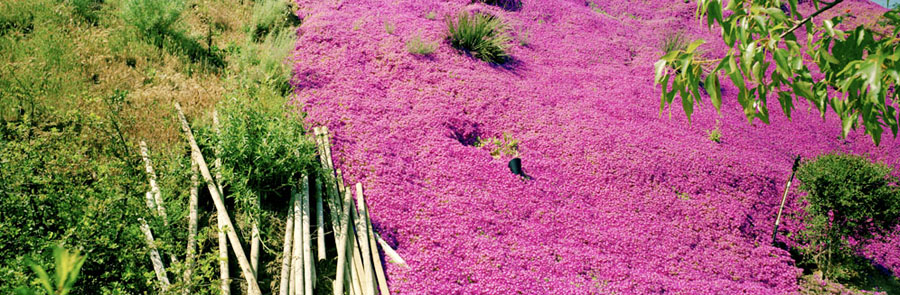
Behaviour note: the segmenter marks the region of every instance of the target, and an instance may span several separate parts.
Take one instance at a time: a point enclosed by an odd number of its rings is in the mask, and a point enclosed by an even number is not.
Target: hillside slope
[[[718,38],[692,17],[696,6],[678,1],[525,1],[520,10],[510,11],[468,1],[320,1],[298,0],[303,20],[294,58],[296,95],[293,102],[304,107],[308,123],[328,125],[335,135],[335,158],[349,181],[362,181],[368,189],[372,220],[412,268],[387,267],[392,291],[402,294],[591,294],[596,293],[797,294],[800,271],[786,251],[768,245],[777,206],[795,154],[810,157],[833,151],[861,154],[900,168],[900,140],[886,138],[878,148],[860,131],[842,140],[835,116],[824,120],[801,101],[790,122],[773,107],[772,125],[746,122],[729,85],[721,117],[706,103],[689,124],[680,109],[659,115],[659,91],[653,84],[652,64],[660,56],[663,37],[681,31],[689,38]],[[511,49],[512,62],[495,67],[455,51],[442,39],[446,29],[442,16],[473,10],[490,12],[508,23],[517,42]],[[531,180],[524,181],[508,171],[509,153],[492,157],[490,148],[475,143],[493,138],[515,145]],[[900,274],[900,238],[871,246],[871,258]],[[849,0],[843,5],[859,17],[851,22],[867,22],[883,10],[873,3]],[[423,57],[407,53],[405,42],[417,36],[440,43],[435,54]],[[797,231],[798,194],[790,193],[785,230]],[[706,138],[713,128],[723,133],[719,143]],[[707,49],[711,56],[724,49],[715,45]]]

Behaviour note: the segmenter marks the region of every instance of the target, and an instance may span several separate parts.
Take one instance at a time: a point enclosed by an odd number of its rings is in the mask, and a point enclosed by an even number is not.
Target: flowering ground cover
[[[399,294],[653,294],[797,294],[800,270],[785,250],[770,246],[774,216],[795,155],[810,157],[833,151],[858,154],[900,168],[900,140],[887,137],[877,147],[859,130],[842,139],[835,116],[823,118],[801,101],[790,122],[772,105],[772,124],[747,123],[734,97],[735,89],[725,84],[725,102],[721,116],[707,103],[688,121],[680,109],[659,113],[659,89],[653,85],[653,64],[660,55],[664,36],[681,31],[688,39],[706,38],[710,57],[724,52],[717,35],[693,18],[695,6],[678,1],[527,1],[511,10],[468,1],[298,0],[303,20],[294,57],[296,95],[292,102],[302,107],[308,123],[326,125],[333,131],[334,155],[348,182],[360,181],[366,186],[372,222],[410,265],[409,270],[388,263],[389,288]],[[488,12],[506,21],[516,42],[510,49],[511,61],[499,67],[456,51],[443,39],[446,29],[443,17],[461,11]],[[873,243],[865,254],[886,269],[900,274],[900,231],[885,242]],[[780,241],[790,244],[799,228],[799,194],[791,192]],[[842,5],[856,16],[848,24],[869,23],[883,10],[871,2],[850,0]],[[507,165],[513,153],[492,153],[491,139],[497,139],[506,151],[517,151],[530,181],[511,174]],[[404,44],[414,38],[440,43],[432,55],[411,55]],[[718,143],[708,138],[713,129],[722,133]]]

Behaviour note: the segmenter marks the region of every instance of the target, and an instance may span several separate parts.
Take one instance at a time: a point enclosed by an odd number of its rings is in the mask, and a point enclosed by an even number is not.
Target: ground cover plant
[[[705,293],[716,294],[797,294],[814,280],[787,249],[800,246],[804,209],[797,181],[790,190],[777,239],[780,247],[772,246],[772,230],[783,190],[796,155],[809,159],[832,152],[854,154],[891,167],[895,176],[900,162],[900,140],[884,137],[877,147],[863,130],[850,130],[844,139],[835,112],[826,112],[824,121],[814,105],[799,100],[788,121],[778,106],[771,108],[770,124],[748,123],[735,86],[723,79],[721,114],[706,104],[693,110],[690,123],[679,108],[659,114],[660,89],[654,85],[654,64],[664,52],[660,47],[669,32],[683,32],[684,40],[715,40],[722,35],[694,18],[696,3],[657,1],[527,1],[515,12],[476,1],[350,1],[339,9],[316,1],[298,0],[301,11],[310,16],[301,27],[295,66],[295,104],[304,106],[307,124],[326,124],[336,136],[334,158],[350,181],[361,181],[369,189],[372,221],[412,268],[387,265],[392,292],[400,294],[607,294]],[[530,32],[528,47],[510,46],[506,51],[516,62],[499,67],[462,55],[444,43],[427,60],[408,54],[403,38],[384,34],[383,19],[389,15],[399,36],[421,31],[423,38],[444,37],[447,25],[421,16],[431,13],[454,16],[461,11],[491,13],[519,32]],[[900,265],[897,228],[889,234],[868,240],[859,253],[895,281]],[[867,1],[845,0],[839,11],[852,13],[837,29],[873,24],[885,10]],[[513,156],[474,144],[508,137],[516,140],[516,152],[530,181],[511,173],[507,165]],[[710,42],[702,54],[712,57],[725,55],[727,47]],[[806,16],[816,9],[807,1],[797,8]],[[707,130],[720,130],[720,142],[711,141]],[[847,285],[840,290],[854,290],[864,286]]]

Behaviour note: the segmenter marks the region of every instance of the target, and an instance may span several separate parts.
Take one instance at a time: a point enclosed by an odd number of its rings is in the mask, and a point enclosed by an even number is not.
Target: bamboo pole
[[[160,190],[157,183],[157,176],[153,168],[151,160],[149,157],[148,149],[146,144],[143,140],[139,142],[142,159],[145,165],[145,171],[146,171],[151,189],[151,192],[154,199],[155,207],[160,217],[162,217],[164,224],[168,225],[167,215],[163,203]]]
[[[301,224],[303,228],[302,232],[303,246],[302,252],[303,256],[303,267],[304,286],[305,294],[312,295],[313,289],[313,278],[311,266],[312,262],[310,225],[309,212],[310,214],[309,205],[309,190],[308,179],[304,176],[304,188],[300,191],[301,197]]]
[[[290,284],[291,292],[292,295],[303,295],[304,288],[303,275],[303,256],[302,251],[303,247],[302,236],[303,235],[301,203],[302,203],[302,197],[300,197],[297,202],[294,203],[292,207],[294,220],[293,238],[292,261],[291,270],[292,276]],[[307,176],[303,176],[299,184],[300,188],[300,192],[296,192],[299,194],[306,189],[307,182],[306,180]]]
[[[260,239],[258,225],[258,221],[259,217],[257,216],[260,209],[260,196],[256,193],[254,204],[255,205],[253,214],[251,214],[251,232],[250,255],[250,264],[254,275],[258,275],[258,266],[260,246]]]
[[[184,279],[185,289],[183,290],[183,294],[190,294],[191,284],[191,280],[193,269],[195,251],[197,242],[196,237],[198,229],[198,204],[199,184],[198,169],[195,161],[191,161],[191,184],[189,204],[188,237],[185,264]]]
[[[225,219],[227,216],[217,211],[218,243],[220,278],[220,287],[222,295],[230,295],[230,275],[228,259],[228,244],[227,237],[225,233]],[[214,164],[215,166],[215,181],[217,184],[218,191],[224,193],[222,185],[222,163],[217,144],[214,149],[216,156]],[[219,127],[219,122],[216,110],[213,110],[213,116],[214,128],[217,135],[221,137],[221,131]]]
[[[374,231],[372,227],[370,218],[368,214],[368,210],[362,190],[361,184],[357,183],[357,189],[358,197],[357,201],[360,205],[361,218],[365,221],[367,229],[367,235],[371,253],[376,280],[374,284],[378,286],[381,295],[385,295],[390,294],[387,284],[386,278],[377,245],[375,239]]]
[[[315,197],[316,207],[316,222],[317,226],[316,230],[317,234],[317,246],[318,254],[317,256],[319,261],[327,260],[327,256],[325,246],[325,240],[323,208],[323,202],[322,198],[323,192],[323,187],[321,181],[316,181],[316,193]]]
[[[145,236],[145,240],[150,250],[152,264],[157,277],[160,283],[161,289],[164,293],[168,290],[170,283],[167,276],[163,261],[156,247],[152,233],[148,224],[143,218],[138,218],[141,230]]]
[[[197,163],[201,173],[208,186],[210,192],[218,212],[223,215],[226,227],[225,230],[231,245],[237,258],[243,274],[249,286],[249,293],[253,295],[260,295],[261,293],[257,283],[256,277],[253,273],[240,241],[229,218],[218,188],[213,180],[199,147],[194,138],[190,127],[179,104],[175,101],[174,105],[177,111],[179,119],[181,122],[183,130],[190,144],[192,152],[192,156]]]
[[[391,248],[389,244],[377,233],[375,233],[376,239],[381,246],[386,255],[390,257],[391,261],[400,265],[406,268],[410,268],[407,264],[395,250]]]
[[[296,203],[296,192],[294,188],[291,189],[291,197],[288,208],[288,213],[286,219],[282,264],[280,282],[279,295],[289,295],[290,290],[289,287],[291,267],[293,238],[294,225],[293,218],[294,217],[293,212],[294,203]]]
[[[375,294],[375,283],[373,279],[373,273],[374,273],[368,234],[369,231],[367,222],[365,216],[367,216],[366,207],[364,201],[363,192],[361,183],[356,183],[356,200],[358,213],[358,217],[356,221],[356,226],[359,239],[358,240],[362,254],[363,262],[363,275],[364,289],[366,294],[373,295]]]
[[[340,214],[342,229],[340,241],[336,244],[338,251],[338,258],[336,274],[336,283],[333,287],[334,295],[343,295],[345,271],[347,259],[347,250],[350,209],[349,203],[351,202],[351,196],[349,193],[344,196],[344,205]]]
[[[796,157],[792,167],[792,171],[789,178],[784,191],[782,200],[779,208],[774,226],[772,237],[772,244],[774,245],[776,242],[776,237],[782,213],[790,187],[797,169],[798,169],[801,157],[798,155]]]

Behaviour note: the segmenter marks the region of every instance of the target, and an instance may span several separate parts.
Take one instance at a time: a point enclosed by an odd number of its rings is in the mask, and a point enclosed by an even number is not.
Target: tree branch
[[[805,18],[801,21],[779,36],[779,39],[782,39],[789,34],[793,32],[799,28],[803,25],[807,23],[817,16],[823,12],[828,10],[832,8],[845,0],[836,0],[833,2],[829,3],[824,7]]]

